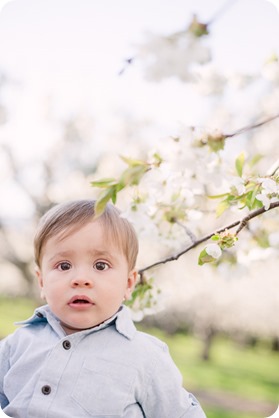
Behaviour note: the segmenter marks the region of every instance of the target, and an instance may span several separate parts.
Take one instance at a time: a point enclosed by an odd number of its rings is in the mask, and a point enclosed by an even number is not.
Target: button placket
[[[51,393],[51,389],[52,390],[50,385],[44,385],[43,387],[42,385],[41,391],[43,394],[44,395],[49,395]],[[62,343],[63,348],[66,350],[72,349],[71,348],[71,342],[68,340],[64,340]]]

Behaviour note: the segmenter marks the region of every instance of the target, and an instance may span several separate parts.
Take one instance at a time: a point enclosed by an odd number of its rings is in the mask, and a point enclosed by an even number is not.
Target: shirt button
[[[63,344],[63,348],[66,350],[69,350],[71,348],[71,344],[69,340],[65,340],[64,342],[63,340],[62,346]]]
[[[49,395],[51,392],[51,387],[48,385],[44,385],[41,390],[44,395]]]

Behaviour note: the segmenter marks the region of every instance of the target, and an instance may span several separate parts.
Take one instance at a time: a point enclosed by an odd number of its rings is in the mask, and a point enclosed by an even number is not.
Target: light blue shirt
[[[94,328],[66,335],[58,320],[52,313],[47,305],[35,310],[33,317],[21,323],[25,325],[0,342],[0,405],[7,416],[14,418],[164,418],[205,418],[205,415],[195,397],[182,388],[182,377],[170,356],[166,345],[156,338],[144,333],[137,331],[130,317],[129,309],[123,306],[113,318]]]

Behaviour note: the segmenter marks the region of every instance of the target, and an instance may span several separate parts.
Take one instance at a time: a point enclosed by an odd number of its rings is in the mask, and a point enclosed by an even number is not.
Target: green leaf
[[[247,209],[251,210],[262,207],[263,206],[262,202],[261,202],[256,199],[256,194],[257,196],[259,187],[257,187],[253,190],[252,190],[246,194],[245,205],[249,208]]]
[[[200,254],[198,260],[198,265],[202,265],[206,263],[209,263],[213,261],[217,261],[213,257],[208,254],[207,255],[206,249],[203,249]]]
[[[132,166],[128,168],[123,172],[119,182],[123,189],[126,186],[137,185],[140,183],[139,182],[143,176],[148,170],[148,166],[137,165],[136,166]]]
[[[256,199],[256,195],[258,194],[260,189],[260,185],[256,185],[253,191],[252,192],[250,200],[251,209],[255,209],[261,207],[262,207],[262,202],[260,202]]]
[[[121,159],[127,164],[128,164],[129,167],[141,166],[145,166],[149,165],[144,161],[142,160],[132,159],[124,156],[120,156]]]
[[[243,169],[245,161],[245,155],[243,151],[236,159],[235,164],[236,169],[237,173],[240,176],[238,177],[242,177]]]
[[[229,193],[222,193],[224,194],[214,195],[207,195],[208,198],[213,199],[217,199],[225,197],[228,197],[229,195]]]
[[[130,299],[125,301],[126,305],[133,309],[134,308],[137,310],[142,310],[147,307],[151,308],[157,304],[156,295],[160,294],[160,289],[155,289],[153,283],[153,279],[151,278],[147,281],[142,282],[144,283],[138,282],[132,294]]]
[[[113,204],[116,204],[117,199],[117,195],[118,189],[117,191],[116,186],[112,191],[111,195],[111,199]]]
[[[211,239],[211,240],[215,241],[219,241],[220,237],[220,235],[216,234],[212,236]]]
[[[256,154],[256,155],[252,157],[251,162],[250,160],[249,165],[251,168],[257,164],[263,157],[264,156],[260,154]]]
[[[99,217],[104,212],[106,205],[109,201],[111,199],[113,199],[115,204],[116,198],[116,188],[117,187],[113,186],[109,188],[103,193],[101,195],[97,200],[95,206],[95,217]]]
[[[222,201],[221,201],[218,205],[216,209],[216,216],[219,217],[230,207],[229,200],[227,199]]]
[[[97,181],[92,181],[91,184],[92,187],[106,188],[113,185],[117,183],[117,180],[114,178],[104,178]]]

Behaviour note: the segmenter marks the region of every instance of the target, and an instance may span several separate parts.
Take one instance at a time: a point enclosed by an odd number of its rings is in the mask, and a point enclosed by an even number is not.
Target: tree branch
[[[184,230],[186,234],[190,239],[193,244],[196,240],[196,237],[195,236],[189,228],[181,223],[181,222],[175,219],[175,223],[184,229]]]
[[[272,121],[279,117],[279,113],[266,119],[261,122],[255,124],[249,125],[238,130],[231,134],[224,134],[225,138],[231,138],[238,135],[250,130],[263,126],[263,125]]]
[[[279,168],[279,159],[277,159],[277,160],[270,168],[267,173],[268,176],[272,176],[276,174],[276,173]]]
[[[279,201],[271,203],[269,209],[266,210],[264,207],[258,209],[252,212],[245,217],[240,221],[238,229],[236,231],[236,235],[244,228],[245,228],[250,220],[262,214],[279,206]]]
[[[227,0],[224,5],[220,8],[210,20],[209,22],[208,20],[207,26],[212,25],[220,16],[221,15],[225,13],[233,4],[233,2],[236,2],[236,0]]]
[[[234,222],[227,226],[222,228],[196,240],[189,245],[181,251],[164,259],[151,264],[139,270],[138,273],[140,277],[140,282],[144,284],[144,272],[160,265],[168,263],[168,262],[178,260],[180,257],[188,252],[192,249],[198,246],[202,243],[207,241],[214,235],[220,233],[238,226],[238,228],[235,234],[238,235],[241,230],[246,227],[249,221],[254,218],[279,206],[279,201],[270,204],[270,206],[267,210],[263,207],[254,211],[250,213],[242,219]]]

